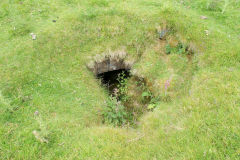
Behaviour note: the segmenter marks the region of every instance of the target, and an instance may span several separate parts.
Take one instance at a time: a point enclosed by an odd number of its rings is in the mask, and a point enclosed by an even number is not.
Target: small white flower
[[[35,111],[34,115],[37,116],[39,115],[39,111]]]
[[[31,35],[33,40],[36,40],[36,35],[34,33],[30,33],[30,35]]]

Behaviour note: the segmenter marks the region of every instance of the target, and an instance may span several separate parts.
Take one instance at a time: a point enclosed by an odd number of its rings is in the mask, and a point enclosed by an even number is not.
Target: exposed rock
[[[30,35],[31,35],[33,40],[36,40],[36,35],[34,33],[30,33]]]
[[[204,20],[208,18],[205,16],[200,16],[200,18]]]
[[[42,143],[48,143],[48,140],[41,136],[39,132],[35,130],[34,129],[33,134],[37,140],[38,140]]]
[[[95,74],[100,74],[106,72],[123,69],[130,70],[132,66],[135,63],[132,61],[127,61],[125,60],[127,53],[123,51],[118,51],[116,52],[110,52],[109,54],[103,53],[105,54],[99,55],[99,54],[92,58],[92,59],[87,65],[88,68]]]
[[[166,39],[167,35],[167,34],[169,31],[169,30],[166,24],[164,24],[161,26],[156,27],[157,32],[158,36],[159,39],[164,40]]]
[[[165,39],[167,34],[168,30],[163,30],[158,32],[159,38],[160,39],[162,40]]]

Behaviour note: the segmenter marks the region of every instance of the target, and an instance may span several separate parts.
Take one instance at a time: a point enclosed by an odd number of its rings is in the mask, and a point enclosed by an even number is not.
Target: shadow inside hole
[[[100,79],[101,79],[102,85],[106,87],[110,94],[114,96],[114,90],[118,88],[120,84],[119,79],[120,76],[124,76],[122,78],[126,79],[130,77],[130,70],[122,69],[118,69],[120,70],[116,70],[102,73],[97,75],[97,78]]]

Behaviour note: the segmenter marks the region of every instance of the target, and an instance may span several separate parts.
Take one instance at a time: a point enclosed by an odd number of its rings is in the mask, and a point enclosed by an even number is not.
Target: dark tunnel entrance
[[[130,77],[130,70],[122,69],[118,69],[120,70],[116,70],[102,73],[97,75],[97,78],[100,79],[101,79],[102,85],[106,87],[106,88],[109,92],[111,95],[115,96],[114,93],[115,91],[119,89],[121,79],[126,79]]]

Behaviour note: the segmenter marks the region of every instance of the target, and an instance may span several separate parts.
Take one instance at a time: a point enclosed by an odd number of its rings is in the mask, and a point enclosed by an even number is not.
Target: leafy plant
[[[173,54],[171,53],[178,54],[188,54],[187,50],[187,46],[183,45],[185,44],[179,43],[178,44],[176,47],[171,47],[170,44],[167,44],[165,48],[166,52],[166,54]]]
[[[142,95],[143,99],[145,97],[151,97],[152,96],[151,92],[147,91],[143,92]]]
[[[148,110],[152,110],[156,107],[158,102],[159,102],[159,97],[155,97],[149,89],[144,83],[145,82],[140,82],[141,86],[140,84],[140,87],[142,91],[142,95],[141,93],[142,99],[142,103],[147,104],[148,104],[147,107]]]
[[[118,75],[118,79],[117,79],[119,83],[117,87],[118,87],[118,91],[117,96],[118,97],[120,101],[125,102],[130,98],[127,96],[128,87],[127,85],[128,79],[126,78],[126,74],[123,72]]]
[[[147,107],[148,110],[153,110],[156,106],[156,104],[149,104]]]
[[[182,54],[186,53],[186,48],[182,43],[178,43],[177,47],[176,48],[176,53],[178,54]]]
[[[170,54],[171,52],[171,48],[170,44],[167,44],[166,47],[166,54]]]
[[[115,126],[120,126],[126,123],[129,115],[125,109],[125,108],[120,101],[117,100],[116,97],[114,97],[110,96],[109,100],[107,102],[107,106],[103,114],[105,124],[106,123],[110,123],[114,125]]]
[[[140,92],[142,92],[141,97],[142,100],[141,100],[143,104],[146,104],[150,102],[150,101],[153,97],[153,95],[149,89],[142,80],[141,82],[138,82],[138,87]]]

